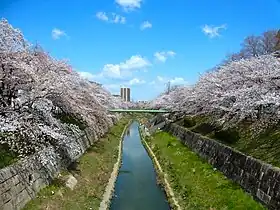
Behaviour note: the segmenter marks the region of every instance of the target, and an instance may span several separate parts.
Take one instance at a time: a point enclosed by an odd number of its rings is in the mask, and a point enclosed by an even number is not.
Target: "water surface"
[[[140,135],[138,130],[139,124],[134,121],[128,129],[124,138],[123,146],[122,163],[123,163],[120,169],[120,172],[117,179],[115,190],[115,194],[113,198],[111,203],[110,210],[170,210],[170,208],[165,194],[162,190],[157,184],[155,169],[154,169],[152,161],[146,151],[141,142]]]

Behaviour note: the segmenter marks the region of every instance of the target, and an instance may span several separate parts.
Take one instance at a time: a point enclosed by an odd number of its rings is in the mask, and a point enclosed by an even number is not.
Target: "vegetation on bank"
[[[139,127],[139,131],[142,143],[150,157],[152,161],[156,172],[157,178],[157,183],[165,193],[166,196],[168,200],[169,205],[171,209],[181,209],[180,205],[179,204],[169,183],[165,176],[165,174],[156,156],[146,141],[146,137],[148,136],[143,127]],[[141,119],[142,123],[145,123],[146,119]]]
[[[157,132],[150,137],[146,137],[146,140],[152,149],[159,161],[165,173],[167,173],[169,181],[172,187],[182,209],[194,210],[215,209],[252,209],[256,210],[261,209],[265,209],[262,205],[255,201],[251,196],[246,193],[236,184],[229,180],[219,172],[214,169],[208,163],[204,161],[175,138],[164,132]]]
[[[83,134],[85,127],[89,132],[94,134],[96,140],[103,136],[108,130],[118,119],[119,114],[112,114],[108,113],[108,109],[124,108],[133,107],[134,103],[124,102],[119,98],[112,96],[112,94],[97,83],[86,80],[81,75],[74,71],[67,61],[55,59],[45,51],[38,44],[34,45],[25,39],[23,34],[20,30],[15,28],[5,19],[0,19],[0,26],[0,126],[0,157],[1,162],[0,167],[6,166],[10,164],[15,160],[30,156],[50,146],[58,150],[69,151],[76,149],[78,146],[75,142],[77,136]]]
[[[0,144],[0,169],[12,164],[16,162],[17,160],[17,156],[14,152],[10,151],[8,147],[4,144]]]
[[[182,123],[191,130],[222,142],[244,153],[272,164],[276,166],[280,166],[280,141],[278,140],[280,136],[280,98],[278,93],[280,88],[280,61],[279,57],[280,43],[280,31],[272,30],[264,32],[261,36],[249,36],[243,41],[240,51],[230,55],[221,63],[214,68],[201,75],[195,84],[181,87],[169,88],[156,99],[149,104],[150,107],[168,109],[172,111],[176,111],[171,117],[172,119],[185,118]],[[197,116],[190,120],[186,116]]]
[[[207,136],[242,152],[249,155],[273,165],[279,167],[280,165],[280,123],[274,125],[257,135],[256,136],[254,132],[251,128],[250,122],[244,122],[235,127],[228,128],[226,129],[216,123],[211,117],[201,116],[197,116],[193,117],[187,116],[177,122],[179,124],[185,127],[194,132]]]
[[[24,209],[27,210],[50,209],[70,210],[87,209],[98,209],[104,193],[106,186],[111,174],[114,165],[117,159],[119,142],[122,131],[129,120],[128,118],[122,118],[118,124],[113,126],[105,137],[99,140],[96,144],[89,148],[87,152],[78,160],[78,165],[74,174],[78,181],[78,183],[73,191],[65,187],[61,178],[55,179],[52,184],[40,191],[35,199],[28,203]],[[62,172],[65,174],[73,173],[73,171]]]

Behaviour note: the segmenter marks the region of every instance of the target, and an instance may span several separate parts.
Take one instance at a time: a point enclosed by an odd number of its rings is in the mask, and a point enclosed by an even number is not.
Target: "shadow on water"
[[[127,129],[126,132],[126,136],[128,136],[129,138],[130,134],[130,129]]]
[[[132,171],[124,170],[120,170],[119,173],[132,173]]]
[[[164,192],[157,183],[155,170],[151,159],[143,146],[141,142],[140,135],[138,129],[139,124],[137,122],[133,122],[124,137],[122,160],[122,165],[117,180],[115,189],[115,193],[109,210],[170,210],[170,208],[166,196]]]

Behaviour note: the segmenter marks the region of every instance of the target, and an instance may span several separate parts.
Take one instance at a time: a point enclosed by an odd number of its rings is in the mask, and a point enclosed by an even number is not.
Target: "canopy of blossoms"
[[[259,126],[264,128],[279,121],[280,117],[279,107],[280,103],[280,60],[272,55],[264,55],[260,56],[230,62],[221,66],[213,71],[206,73],[199,78],[198,82],[191,87],[181,87],[172,91],[173,92],[162,94],[148,105],[155,108],[164,108],[176,111],[181,111],[187,114],[193,115],[204,114],[209,115],[223,122],[230,124],[233,126],[244,120],[249,120],[253,122],[257,122]]]
[[[70,139],[74,139],[85,127],[91,131],[93,138],[98,139],[107,132],[109,127],[113,125],[118,119],[120,115],[112,115],[107,112],[108,108],[127,108],[133,105],[122,102],[120,99],[114,97],[107,91],[99,85],[88,81],[80,77],[78,73],[73,71],[67,62],[59,60],[53,58],[37,46],[33,47],[25,40],[23,35],[19,30],[12,27],[6,19],[0,20],[0,137],[0,144],[6,146],[20,156],[25,156],[41,150],[45,147],[50,145],[59,147],[66,146]]]

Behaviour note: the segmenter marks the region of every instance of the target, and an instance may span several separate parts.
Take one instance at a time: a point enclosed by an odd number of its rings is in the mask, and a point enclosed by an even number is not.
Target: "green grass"
[[[0,169],[8,166],[16,162],[17,160],[17,155],[9,150],[8,146],[3,144],[0,144]]]
[[[196,116],[194,117],[186,116],[176,123],[185,127],[194,132],[199,133],[203,135],[216,140],[220,142],[238,150],[244,153],[268,163],[278,167],[280,167],[280,124],[272,126],[259,135],[254,135],[255,133],[251,128],[253,125],[249,122],[242,122],[236,127],[224,130],[221,126],[217,126],[210,117],[202,116]]]
[[[211,165],[210,165],[195,154],[174,137],[164,132],[158,132],[153,134],[151,138],[145,138],[157,157],[164,170],[169,175],[169,181],[182,208],[182,209],[195,210],[203,210],[207,209],[218,210],[227,210],[231,209],[238,210],[251,210],[265,209],[262,205],[257,202],[249,195],[242,190],[238,185],[227,179],[224,175],[219,172],[214,170]]]
[[[121,112],[128,113],[126,112],[137,113],[169,113],[169,111],[165,110],[159,110],[143,109],[111,109],[107,111],[112,112]]]
[[[250,131],[241,130],[241,137],[238,141],[231,145],[230,146],[235,148],[240,151],[246,154],[248,154],[256,158],[264,161],[277,167],[280,167],[280,131],[279,126],[275,126],[268,129],[260,135],[255,138],[254,138],[250,132]]]
[[[79,210],[90,209],[97,210],[99,206],[108,181],[110,177],[114,165],[117,160],[119,140],[122,132],[125,126],[128,122],[128,118],[123,118],[117,125],[113,126],[109,133],[97,143],[93,146],[79,159],[78,164],[79,175],[77,177],[78,183],[73,191],[65,188],[59,179],[55,179],[53,183],[39,192],[37,198],[28,203],[24,209],[29,210],[47,209],[54,210]]]
[[[71,115],[71,114],[64,113],[61,113],[53,115],[60,120],[63,124],[64,123],[76,125],[82,130],[84,130],[86,127],[85,123],[84,123],[76,117]]]

